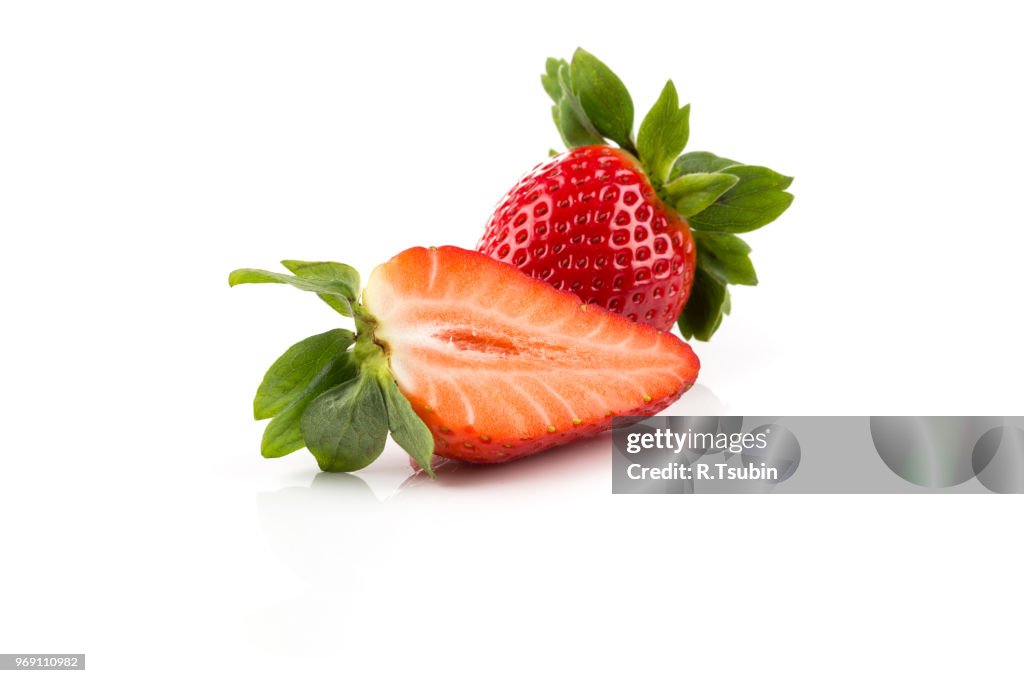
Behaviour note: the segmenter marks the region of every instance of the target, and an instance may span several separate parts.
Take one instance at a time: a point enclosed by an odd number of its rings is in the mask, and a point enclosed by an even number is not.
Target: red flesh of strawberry
[[[605,146],[577,147],[538,166],[517,183],[497,206],[477,250],[580,297],[584,302],[601,305],[634,321],[647,323],[663,331],[673,327],[690,294],[696,263],[696,252],[690,229],[684,218],[661,201],[636,159],[623,150]]]
[[[677,337],[582,303],[578,296],[558,291],[484,255],[454,247],[408,249],[374,270],[364,291],[363,303],[377,321],[373,337],[385,350],[392,373],[400,389],[434,436],[437,455],[475,462],[499,462],[520,457],[608,429],[614,415],[652,415],[670,405],[695,382],[700,363],[690,347]]]

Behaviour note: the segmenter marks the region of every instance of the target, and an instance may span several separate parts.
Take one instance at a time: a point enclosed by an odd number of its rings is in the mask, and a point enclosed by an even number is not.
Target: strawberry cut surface
[[[695,382],[700,363],[688,345],[677,337],[611,313],[479,253],[452,247],[408,249],[374,270],[363,293],[363,303],[375,320],[374,338],[384,351],[396,383],[433,436],[437,455],[477,462],[498,462],[519,457],[608,429],[615,415],[653,415],[671,404]]]
[[[636,159],[623,150],[597,145],[575,148],[544,163],[522,178],[498,204],[477,247],[481,252],[582,299],[661,330],[671,329],[688,299],[697,263],[693,237],[685,219],[662,202]]]

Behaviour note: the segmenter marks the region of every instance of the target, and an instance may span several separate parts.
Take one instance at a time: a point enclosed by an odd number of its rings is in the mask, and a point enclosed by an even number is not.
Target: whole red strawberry
[[[626,151],[605,146],[587,146],[573,149],[537,167],[520,181],[503,199],[489,222],[479,250],[585,300],[666,331],[677,321],[691,289],[696,265],[696,251],[687,221],[660,199],[637,159]]]
[[[746,165],[705,152],[681,154],[689,137],[689,105],[680,108],[674,84],[669,80],[633,138],[633,101],[619,78],[594,56],[579,48],[570,63],[550,58],[541,82],[555,103],[551,113],[569,152],[556,156],[527,174],[499,203],[478,246],[480,251],[536,277],[634,320],[668,331],[677,320],[684,337],[708,340],[731,308],[727,284],[755,285],[757,280],[746,243],[735,234],[757,229],[779,217],[793,200],[786,190],[792,180],[767,168]]]

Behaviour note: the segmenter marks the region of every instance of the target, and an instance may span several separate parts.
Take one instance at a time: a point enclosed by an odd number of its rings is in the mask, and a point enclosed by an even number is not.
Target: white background
[[[344,260],[364,272],[411,244],[474,245],[491,208],[508,187],[559,143],[538,78],[544,59],[584,45],[618,71],[645,112],[668,76],[693,105],[691,147],[794,174],[795,204],[782,220],[750,238],[762,285],[735,292],[733,312],[712,343],[695,347],[704,364],[699,386],[671,412],[727,411],[733,414],[1021,414],[1024,375],[1019,355],[1022,284],[1020,22],[1010,3],[520,3],[506,5],[418,3],[8,2],[0,6],[0,219],[3,307],[0,496],[0,652],[87,652],[89,680],[180,680],[183,675],[253,680],[382,679],[470,680],[686,676],[699,680],[1020,679],[1020,497],[612,497],[608,440],[600,439],[511,465],[400,485],[411,472],[395,447],[359,477],[320,477],[308,453],[263,462],[249,401],[263,370],[289,343],[337,324],[315,297],[275,287],[227,289],[226,273],[237,266],[273,267],[280,258]]]

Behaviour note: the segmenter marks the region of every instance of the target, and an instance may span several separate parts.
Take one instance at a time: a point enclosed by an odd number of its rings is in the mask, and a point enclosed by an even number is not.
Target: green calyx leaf
[[[697,231],[693,233],[697,246],[697,269],[702,270],[722,283],[751,286],[757,285],[757,276],[749,255],[751,249],[743,240],[733,234]]]
[[[554,78],[559,96],[552,110],[555,123],[564,142],[570,148],[583,146],[604,144],[605,140],[590,121],[574,91],[571,81],[569,66],[563,60],[549,60],[549,64],[554,61],[558,68]]]
[[[727,285],[757,285],[757,275],[749,256],[750,247],[734,234],[755,230],[777,219],[792,203],[793,195],[786,191],[793,179],[764,167],[748,165],[707,152],[691,152],[682,155],[673,163],[668,184],[664,186],[663,193],[681,214],[687,217],[697,246],[697,266],[691,295],[677,324],[684,337],[707,341],[714,333],[732,306]]]
[[[567,63],[563,59],[548,58],[545,65],[545,73],[541,75],[541,82],[545,91],[556,105],[562,98],[562,90],[559,79],[559,72],[562,66],[568,67]]]
[[[696,215],[708,207],[739,182],[739,177],[728,173],[692,173],[680,176],[663,187],[663,193],[668,200],[683,217],[690,217]]]
[[[353,296],[360,290],[360,280],[358,272],[350,266],[336,262],[322,261],[317,262],[293,260],[284,260],[280,263],[296,276],[311,280],[344,283]]]
[[[259,420],[273,417],[295,402],[304,390],[352,345],[355,336],[350,330],[336,329],[309,337],[289,348],[267,371],[254,397],[254,417]]]
[[[358,369],[352,353],[343,351],[340,355],[330,360],[323,370],[301,389],[293,402],[273,417],[265,429],[261,445],[261,452],[264,457],[271,458],[286,455],[305,446],[305,441],[301,432],[301,419],[310,403],[325,392],[354,377]]]
[[[240,284],[289,284],[301,290],[317,293],[330,306],[341,314],[349,317],[353,316],[352,304],[356,301],[358,290],[358,274],[353,282],[351,275],[347,271],[355,271],[348,266],[329,262],[316,262],[284,261],[285,268],[294,268],[299,272],[291,276],[258,269],[238,269],[229,274],[229,286],[233,287]],[[329,277],[327,273],[331,268],[336,271],[336,277]],[[309,272],[303,272],[308,266]]]
[[[709,152],[691,152],[680,156],[674,163],[669,177],[673,180],[683,174],[696,173],[712,173],[726,170],[728,167],[742,165],[737,162],[723,157],[719,157]]]
[[[302,437],[324,471],[353,471],[367,466],[381,454],[386,436],[390,432],[396,444],[405,450],[422,469],[434,478],[431,461],[434,450],[434,440],[430,431],[401,392],[388,368],[380,350],[366,354],[351,378],[317,397],[303,414],[301,424]]]
[[[349,317],[353,316],[351,304],[360,289],[360,280],[358,272],[353,268],[345,264],[330,262],[312,262],[292,260],[283,260],[282,265],[295,275],[310,280],[316,280],[339,283],[343,283],[348,286],[353,296],[340,298],[331,295],[319,294],[320,298],[342,315]]]
[[[726,286],[706,271],[698,269],[695,274],[694,281],[688,301],[678,321],[680,332],[685,339],[695,338],[701,341],[708,341],[721,324],[723,318],[730,310],[730,299]]]
[[[645,117],[640,127],[637,142],[637,148],[641,161],[656,186],[666,182],[674,160],[685,148],[689,135],[689,118],[690,106],[679,107],[678,96],[673,82],[669,79],[658,99]]]
[[[434,446],[434,439],[429,429],[414,411],[406,397],[402,394],[390,373],[382,373],[378,378],[387,409],[389,427],[393,440],[408,453],[413,459],[431,478],[435,477],[431,462]]]
[[[761,166],[734,165],[727,167],[726,172],[738,178],[737,183],[700,212],[690,216],[690,224],[694,229],[718,232],[743,233],[760,228],[778,218],[792,203],[793,195],[786,191],[793,179]]]
[[[632,100],[624,84],[605,64],[583,49],[577,49],[570,64],[561,59],[549,58],[545,65],[545,71],[541,76],[542,86],[553,102],[552,117],[563,141],[568,148],[607,144],[606,137],[630,153],[637,154],[632,138],[632,130],[634,113]]]
[[[578,48],[574,53],[570,67],[571,85],[585,113],[599,134],[614,141],[624,149],[635,151],[632,141],[632,132],[634,111],[631,97],[623,82],[602,62],[585,50]]]
[[[371,372],[367,372],[364,365],[355,377],[325,392],[309,404],[301,419],[301,431],[307,447],[313,454],[322,470],[332,472],[349,472],[361,469],[374,461],[384,449],[388,432],[387,411],[379,384]]]
[[[282,261],[292,276],[249,268],[231,272],[228,284],[261,283],[288,284],[317,294],[335,310],[354,318],[357,334],[340,328],[307,338],[289,348],[267,371],[253,401],[255,419],[272,418],[264,433],[261,451],[266,458],[281,457],[306,445],[324,471],[347,472],[363,468],[377,458],[383,450],[389,430],[395,440],[432,478],[431,458],[435,447],[432,434],[400,391],[388,367],[387,356],[375,340],[376,319],[355,299],[359,288],[359,275],[347,265],[329,262]]]
[[[354,376],[358,367],[348,349],[354,341],[354,334],[349,330],[335,329],[308,338],[290,347],[267,371],[254,399],[254,415],[257,420],[273,418],[265,429],[261,445],[261,452],[264,457],[271,458],[281,457],[301,448],[305,445],[300,426],[302,416],[309,404],[321,394]]]
[[[553,112],[556,118],[556,123],[564,143],[570,148],[604,144],[604,140],[583,122],[578,113],[573,107],[571,98],[567,96],[563,100],[561,104],[553,107]]]

